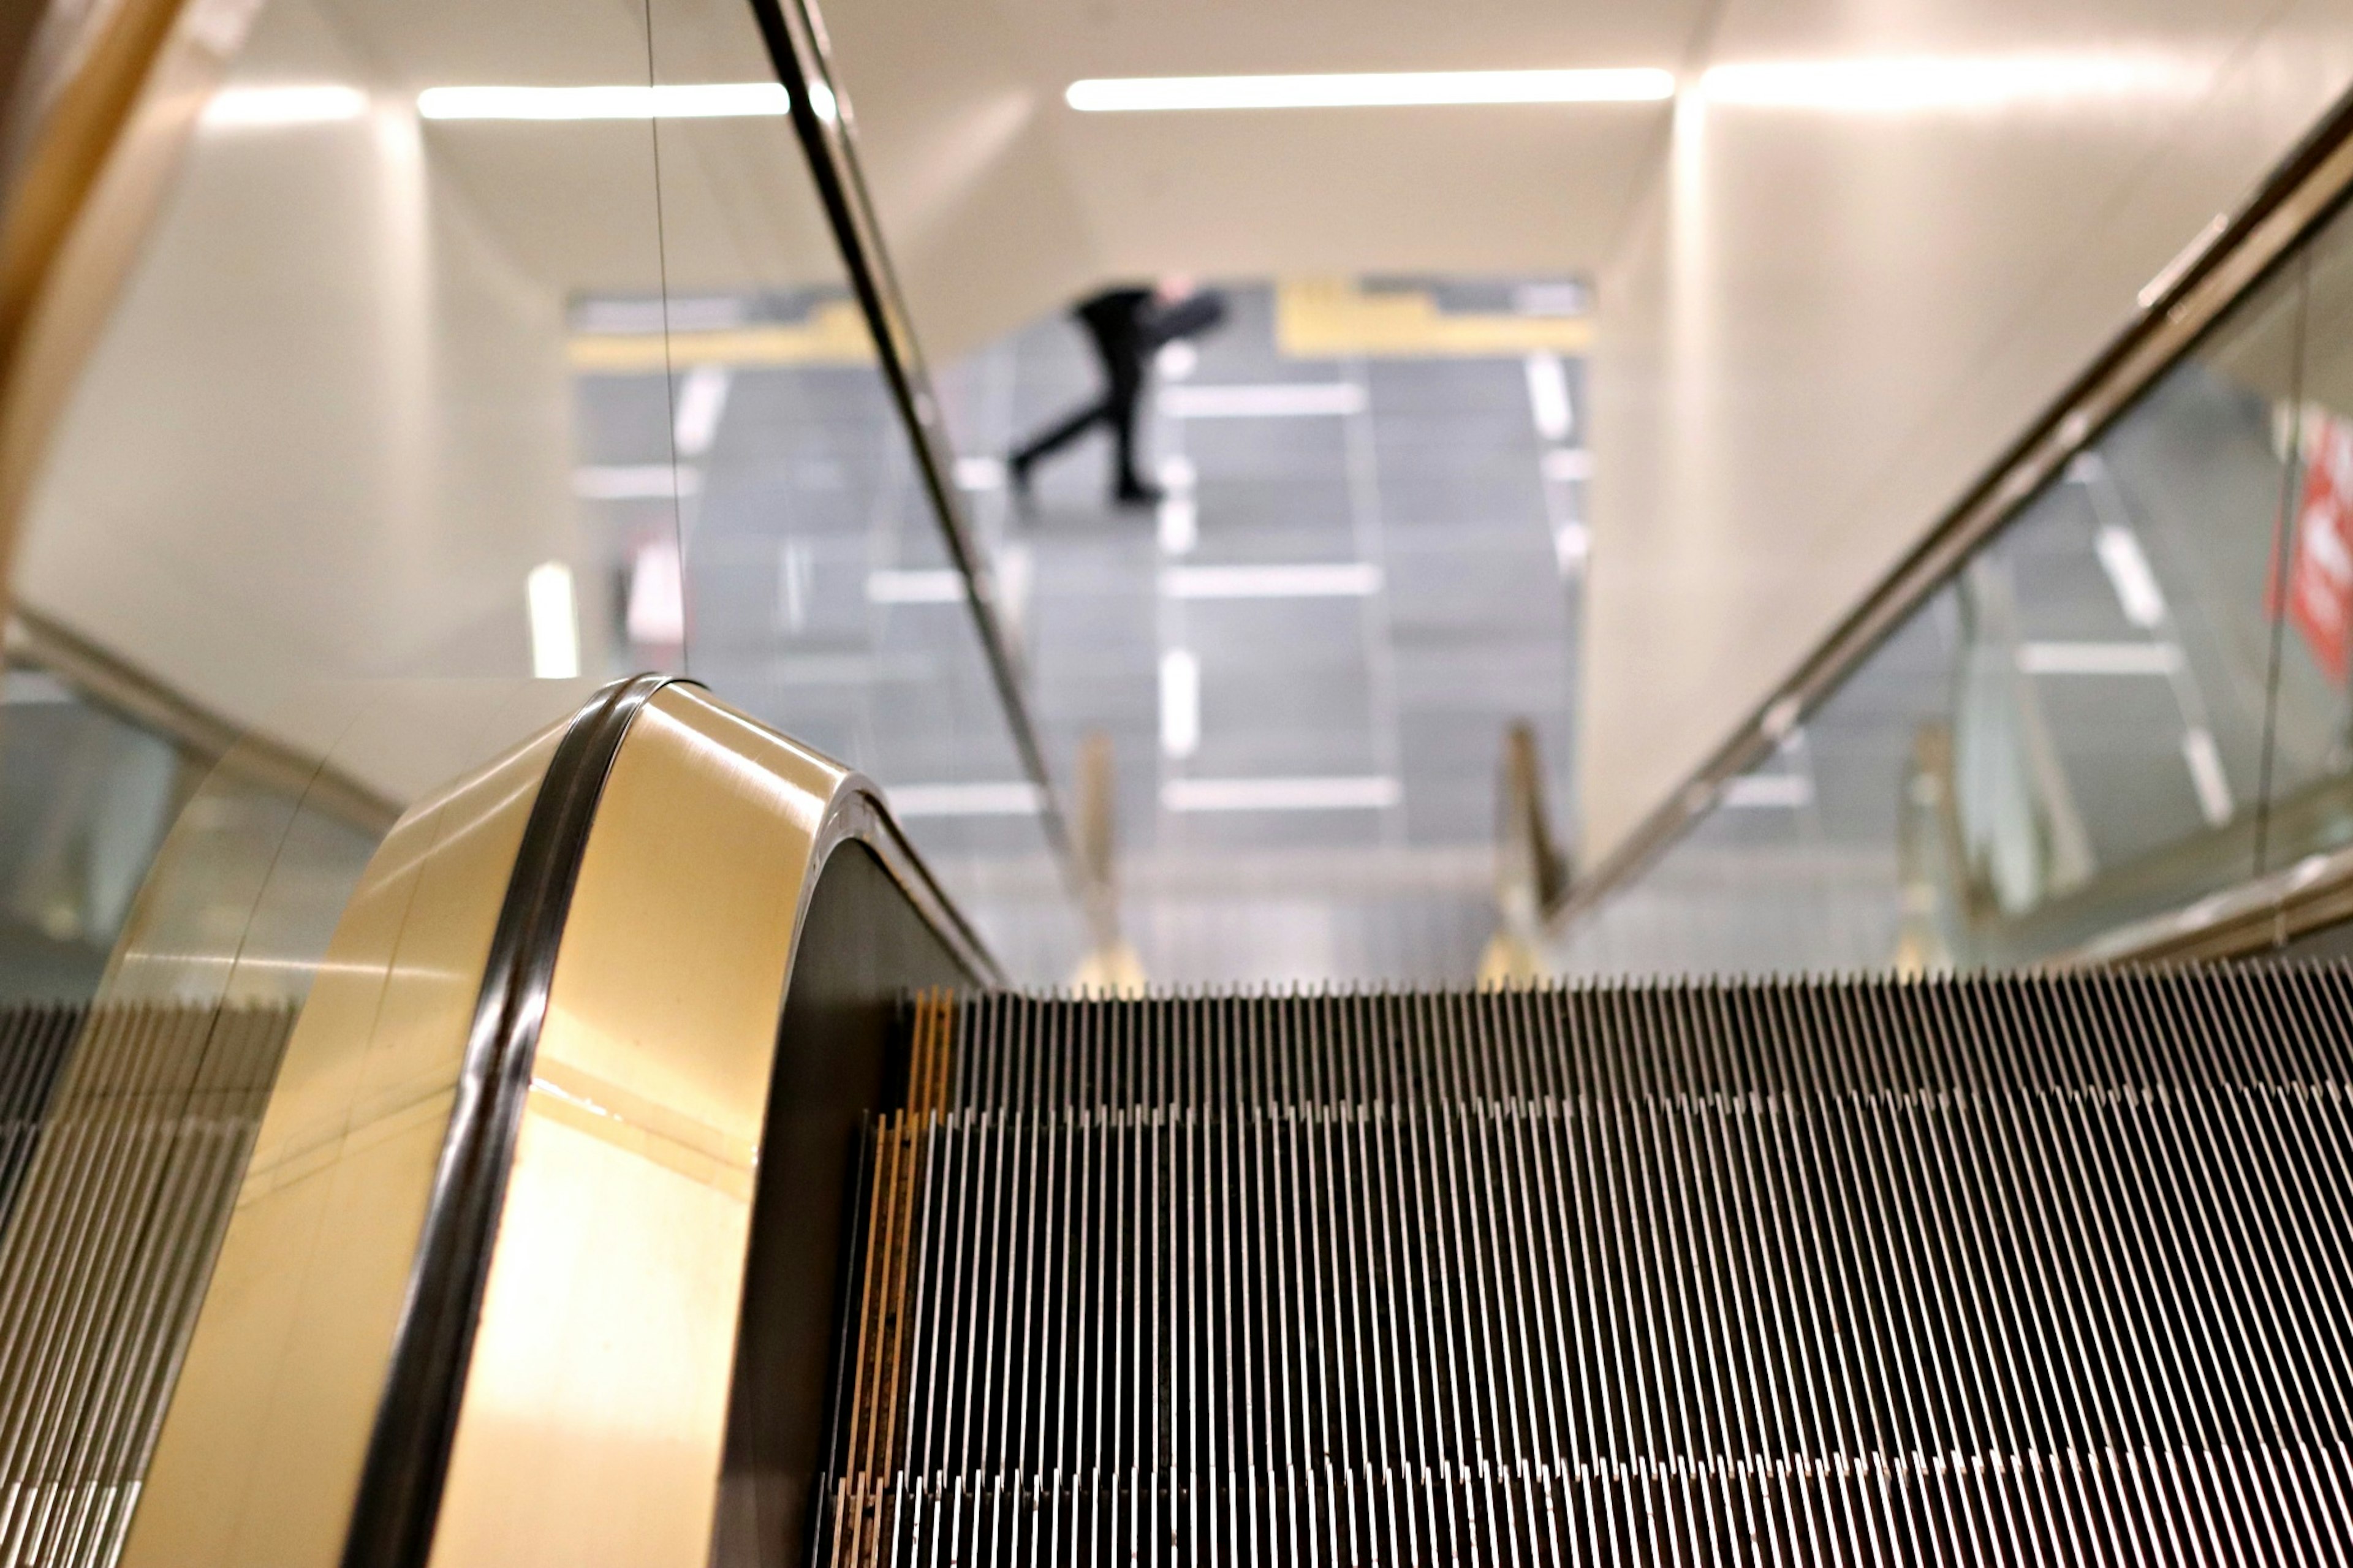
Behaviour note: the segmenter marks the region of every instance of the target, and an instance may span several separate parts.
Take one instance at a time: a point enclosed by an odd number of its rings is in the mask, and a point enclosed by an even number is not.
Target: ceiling
[[[1324,271],[1559,272],[1597,268],[1619,241],[1665,141],[1670,111],[1657,103],[1152,114],[1077,114],[1061,99],[1071,80],[1103,76],[1678,65],[1708,8],[1698,0],[1631,6],[1585,0],[1490,0],[1434,12],[1397,0],[1292,0],[1279,6],[1212,0],[1146,5],[1108,0],[830,0],[824,9],[839,76],[855,112],[863,156],[913,311],[934,357],[949,357],[1050,310],[1098,279],[1174,271],[1231,277]]]

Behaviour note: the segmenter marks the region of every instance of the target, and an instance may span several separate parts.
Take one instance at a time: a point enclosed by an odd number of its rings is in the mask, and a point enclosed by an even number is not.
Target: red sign
[[[2303,430],[2306,473],[2294,523],[2292,561],[2286,588],[2287,612],[2321,671],[2336,683],[2343,686],[2353,670],[2353,421],[2315,409],[2307,409]]]

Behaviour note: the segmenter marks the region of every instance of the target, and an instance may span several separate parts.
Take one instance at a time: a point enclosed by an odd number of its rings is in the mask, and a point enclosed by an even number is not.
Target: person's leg
[[[1116,476],[1113,500],[1117,504],[1149,504],[1160,500],[1160,489],[1145,480],[1137,469],[1135,427],[1143,384],[1141,374],[1124,377],[1115,383],[1106,399],[1108,419],[1113,432],[1116,448]]]
[[[1112,420],[1115,411],[1112,401],[1107,395],[1078,409],[1018,448],[1008,459],[1008,471],[1017,488],[1026,488],[1029,468],[1039,460],[1077,439],[1096,424]]]

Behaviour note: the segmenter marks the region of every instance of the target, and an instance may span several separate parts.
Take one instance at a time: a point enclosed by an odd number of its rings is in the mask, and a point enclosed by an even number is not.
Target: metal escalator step
[[[2327,968],[1879,981],[1648,985],[1479,993],[1080,1001],[992,994],[917,1006],[907,1107],[877,1123],[849,1394],[824,1561],[1546,1563],[1577,1560],[2335,1562],[2353,1554],[2353,1131],[2347,1116],[2353,973]]]
[[[291,1026],[288,1006],[125,1005],[0,1009],[0,1564],[102,1568],[115,1560],[175,1372]]]

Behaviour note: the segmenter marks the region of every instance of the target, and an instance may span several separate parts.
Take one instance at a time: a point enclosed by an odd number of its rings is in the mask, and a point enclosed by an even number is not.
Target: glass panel
[[[198,774],[178,747],[91,703],[55,675],[27,664],[8,669],[0,695],[0,1004],[85,1000],[94,994],[143,876]]]
[[[1863,661],[1767,762],[1732,784],[1690,834],[1567,942],[1574,968],[1646,971],[1971,966],[2030,963],[2245,880],[2264,864],[2353,834],[2353,813],[2324,809],[2347,763],[2343,691],[2327,673],[2347,633],[2345,612],[2311,605],[2334,533],[2284,574],[2273,544],[2284,499],[2300,483],[2309,515],[2321,468],[2310,453],[2338,439],[2335,416],[2295,395],[2304,269],[2294,264],[2242,302],[1989,540],[1905,626]],[[2276,642],[2281,668],[2271,818],[2266,821],[2264,742]],[[2341,454],[2353,477],[2353,426]]]
[[[752,711],[881,779],[939,871],[994,937],[1030,943],[1024,978],[1061,980],[1077,956],[1076,925],[1001,709],[750,9],[736,0],[664,0],[649,11],[549,0],[491,13],[450,0],[387,8],[350,0],[275,0],[260,9],[201,119],[61,427],[34,503],[17,582],[26,606],[236,732],[256,731],[297,757],[326,755],[382,680],[607,679],[642,668],[683,668]],[[57,852],[3,866],[30,965],[69,921],[59,880],[99,822],[46,823]],[[443,780],[420,764],[462,720],[418,708],[408,743],[385,748],[353,783],[396,807]],[[49,794],[59,762],[15,748],[0,787],[84,816]],[[111,906],[71,914],[78,948],[96,943]],[[61,713],[11,722],[29,737],[69,722]],[[90,720],[74,755],[109,744]]]
[[[1042,798],[1023,767],[957,574],[788,119],[753,116],[658,121],[669,333],[663,340],[659,295],[584,295],[572,310],[586,472],[622,472],[654,458],[676,461],[678,495],[588,503],[613,575],[622,581],[610,631],[631,661],[676,662],[725,700],[876,777],[932,868],[1018,979],[1056,984],[1071,977],[1085,944],[1041,823]],[[758,80],[773,71],[751,9],[735,0],[658,0],[651,12],[658,79],[675,89]]]
[[[1771,754],[1720,790],[1713,808],[1646,873],[1571,931],[1560,958],[1568,972],[1584,973],[1723,973],[1937,965],[1947,962],[1960,912],[1933,878],[1943,858],[1951,795],[1952,703],[1962,643],[1958,595],[1948,588],[1914,614],[1816,713],[1788,731]]]
[[[196,778],[242,733],[279,764],[237,798],[274,800],[289,832],[310,771],[329,758],[343,793],[376,803],[357,839],[323,857],[350,872],[402,805],[529,727],[493,735],[466,700],[387,702],[388,682],[550,679],[541,718],[576,698],[568,678],[609,665],[602,616],[577,613],[604,586],[577,530],[565,300],[580,277],[612,286],[660,276],[651,140],[642,121],[501,123],[436,118],[427,90],[457,85],[644,82],[646,35],[628,8],[553,5],[535,26],[447,0],[389,8],[345,0],[278,0],[259,9],[199,118],[59,427],[32,502],[17,584],[26,610],[212,739]],[[14,729],[75,725],[81,755],[111,746],[109,798],[153,790],[150,756],[176,743],[103,718],[16,715]],[[139,862],[166,837],[48,795],[55,830]],[[54,866],[26,864],[25,891],[62,931]],[[7,771],[53,770],[61,763],[26,755],[11,737]],[[218,792],[194,796],[205,813],[237,816]],[[394,729],[355,750],[351,737],[382,720]]]
[[[2295,445],[2298,460],[2288,491],[2291,548],[2270,600],[2280,606],[2270,809],[2262,852],[2266,868],[2283,867],[2299,857],[2353,842],[2353,705],[2347,689],[2353,676],[2353,216],[2340,215],[2312,242],[2304,259],[2309,290],[2302,344],[2300,397],[2273,396],[2269,431],[2275,450]]]
[[[2298,285],[2293,275],[2256,294],[2168,374],[1978,555],[1957,583],[1966,645],[1953,719],[1957,820],[1965,882],[1982,912],[1976,955],[1984,960],[2054,951],[2101,931],[2244,879],[2254,868],[2271,631],[2266,584],[2286,465],[2273,437],[2274,410],[2291,387]]]

